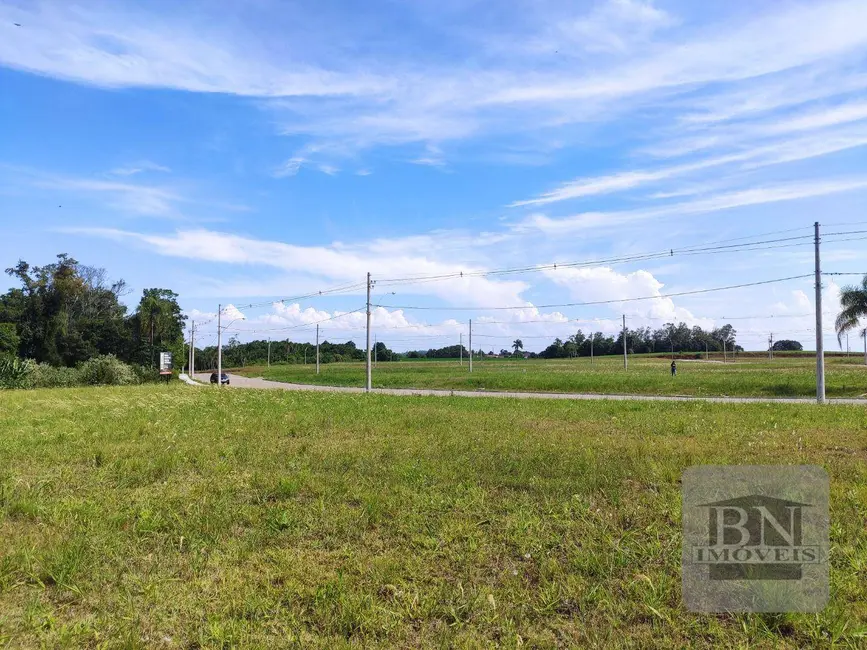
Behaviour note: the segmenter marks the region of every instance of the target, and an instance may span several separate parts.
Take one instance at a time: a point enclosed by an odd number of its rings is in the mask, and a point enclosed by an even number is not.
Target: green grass
[[[591,364],[589,358],[554,360],[484,360],[475,362],[473,374],[468,373],[465,359],[463,367],[456,361],[436,361],[379,363],[373,373],[373,387],[394,388],[418,388],[510,391],[712,396],[811,397],[815,395],[815,358],[779,357],[771,361],[757,357],[730,363],[678,360],[678,376],[670,377],[669,359],[647,356],[631,357],[628,371],[623,370],[621,357],[599,357]],[[364,386],[366,366],[362,363],[322,364],[318,377],[313,364],[278,365],[238,369],[242,374],[286,382],[348,386]],[[826,362],[826,394],[830,397],[858,397],[867,393],[867,368],[859,358],[831,357]]]
[[[867,421],[862,407],[754,404],[578,402],[407,397],[145,386],[0,392],[0,643],[15,647],[225,648],[230,647],[686,647],[863,647],[867,633]],[[820,464],[831,474],[832,597],[828,609],[817,615],[702,615],[685,612],[680,598],[680,477],[684,468],[699,463]]]

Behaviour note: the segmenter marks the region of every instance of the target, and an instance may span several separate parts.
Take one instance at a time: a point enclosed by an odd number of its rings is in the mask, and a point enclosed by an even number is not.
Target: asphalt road
[[[433,396],[488,397],[501,397],[527,399],[605,400],[656,401],[678,402],[691,401],[700,401],[722,403],[770,403],[793,404],[816,404],[815,398],[736,397],[700,397],[672,395],[639,395],[572,393],[547,393],[500,391],[480,391],[396,388],[374,388],[371,392],[379,394],[398,395]],[[347,387],[316,385],[295,384],[229,374],[230,382],[229,388],[247,388],[352,393],[361,393],[365,392],[363,387]],[[833,404],[846,404],[867,405],[867,399],[851,398],[837,398],[826,400]],[[205,383],[209,383],[210,373],[196,373],[195,379]]]

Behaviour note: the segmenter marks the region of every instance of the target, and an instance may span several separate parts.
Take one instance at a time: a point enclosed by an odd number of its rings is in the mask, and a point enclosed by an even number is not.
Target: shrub
[[[80,376],[80,372],[77,368],[61,367],[55,366],[46,363],[34,364],[33,371],[26,386],[33,388],[73,387],[81,384]]]
[[[140,383],[138,378],[132,367],[121,361],[111,354],[92,358],[82,363],[78,368],[81,383],[93,385],[126,385]]]
[[[22,388],[27,386],[35,365],[29,360],[22,360],[15,357],[5,357],[0,357],[0,388]]]
[[[137,383],[157,382],[160,378],[159,371],[155,368],[142,365],[129,366],[136,377]]]

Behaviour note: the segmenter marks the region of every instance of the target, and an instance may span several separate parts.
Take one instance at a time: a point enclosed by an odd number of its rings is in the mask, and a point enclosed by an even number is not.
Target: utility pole
[[[462,367],[463,363],[463,357],[462,353],[463,349],[462,338],[462,331],[460,334],[460,345],[459,343],[460,351],[459,349],[460,364]]]
[[[320,371],[320,366],[319,343],[319,324],[317,324],[316,329],[316,374],[318,375]]]
[[[217,386],[221,388],[222,386],[222,339],[221,316],[221,305],[218,305],[218,312],[217,319],[218,317],[217,354]]]
[[[370,300],[371,288],[371,279],[369,271],[367,274],[367,296],[366,319],[366,392],[370,392],[372,386],[371,363],[370,334],[371,318],[371,304]]]
[[[268,343],[267,362],[267,366],[270,367],[271,346],[271,340],[269,336],[268,338]]]
[[[847,345],[847,358],[849,358],[850,354],[849,335],[848,331],[846,335]]]
[[[725,339],[722,339],[722,343],[724,356],[723,362],[724,361],[725,364],[727,362],[726,349],[726,343]]]
[[[820,250],[820,227],[818,222],[814,222],[814,229],[815,265],[815,292],[816,298],[815,302],[816,316],[816,363],[817,385],[817,402],[822,405],[825,401],[825,382],[824,349],[822,317],[822,296]]]
[[[470,318],[469,323],[469,372],[472,373],[473,350],[472,345],[472,321]]]
[[[627,336],[625,315],[624,313],[623,318],[623,342],[624,364],[624,370],[628,369],[628,364],[627,341]]]

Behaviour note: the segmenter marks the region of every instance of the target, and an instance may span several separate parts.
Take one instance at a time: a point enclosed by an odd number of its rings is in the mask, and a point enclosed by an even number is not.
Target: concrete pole
[[[623,343],[624,365],[624,370],[628,369],[628,364],[627,341],[627,335],[626,328],[625,313],[622,318],[623,318]]]
[[[372,387],[371,358],[370,338],[371,316],[371,303],[370,299],[371,289],[371,283],[370,274],[368,271],[367,278],[367,291],[366,328],[366,392],[370,392]]]
[[[472,373],[473,365],[473,359],[472,336],[472,321],[470,318],[469,323],[469,372]]]
[[[320,366],[319,343],[319,326],[317,323],[316,330],[316,374],[318,375],[320,371]]]
[[[217,377],[217,386],[221,388],[222,384],[221,378],[222,376],[222,339],[221,316],[221,305],[218,305],[218,324],[217,347],[218,348],[217,355],[218,360]]]
[[[814,227],[815,266],[816,326],[816,359],[817,389],[817,402],[821,404],[825,402],[825,377],[824,354],[823,328],[822,321],[822,295],[820,249],[820,227],[818,222],[815,222]]]

